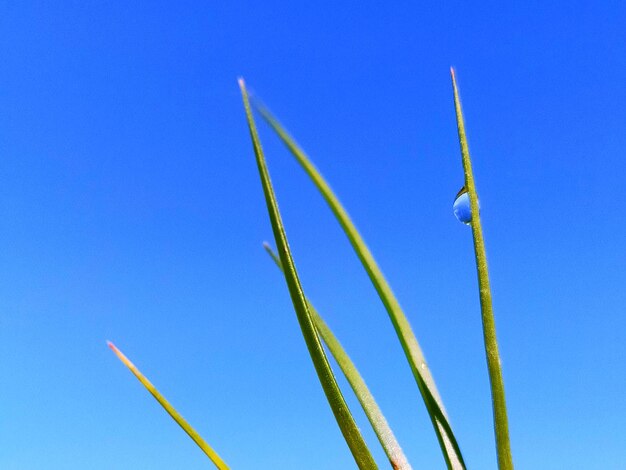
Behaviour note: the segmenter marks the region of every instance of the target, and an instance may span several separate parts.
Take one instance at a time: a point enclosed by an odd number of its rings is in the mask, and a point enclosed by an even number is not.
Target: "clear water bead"
[[[453,206],[453,211],[456,218],[461,222],[469,226],[472,218],[469,195],[465,187],[462,187],[456,196]]]

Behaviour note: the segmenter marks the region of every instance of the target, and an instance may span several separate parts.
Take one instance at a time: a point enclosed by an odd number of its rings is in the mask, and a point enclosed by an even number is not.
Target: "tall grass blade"
[[[504,383],[496,334],[496,327],[491,300],[491,287],[489,287],[489,273],[487,267],[487,257],[480,218],[476,189],[465,129],[465,124],[454,69],[449,69],[452,76],[452,90],[454,94],[454,106],[461,150],[461,154],[465,176],[465,187],[469,195],[472,218],[470,222],[474,239],[474,252],[476,256],[476,269],[478,273],[478,284],[480,296],[480,307],[483,324],[483,334],[485,341],[485,351],[487,358],[487,368],[489,372],[489,381],[491,385],[491,398],[493,409],[493,416],[496,439],[496,448],[498,455],[498,469],[503,470],[513,470],[513,458],[511,454],[511,444],[509,440],[509,424],[506,411],[506,401],[504,395]]]
[[[240,78],[239,82],[248,124],[271,223],[281,262],[285,268],[284,273],[292,301],[305,341],[320,381],[336,420],[356,462],[360,469],[376,469],[377,465],[365,443],[341,393],[315,328],[311,314],[308,308],[289,247],[288,242],[266,164],[265,159],[257,133],[249,102],[248,94],[244,82]]]
[[[307,298],[307,304],[317,330],[341,369],[358,399],[380,442],[394,470],[410,470],[411,467],[388,423],[361,375],[341,344],[318,312]],[[282,272],[284,272],[279,257],[268,244],[264,243],[264,248]]]
[[[344,231],[367,273],[387,311],[406,356],[423,399],[434,428],[448,468],[455,470],[464,469],[465,465],[456,439],[453,433],[441,399],[418,342],[404,313],[369,249],[343,206],[326,181],[304,152],[289,134],[265,107],[255,101],[255,106],[263,117],[278,135],[311,179],[329,206]]]
[[[454,69],[451,69],[451,73],[458,132],[465,178],[465,187],[469,195],[472,218],[470,222],[472,229],[478,279],[484,339],[491,390],[498,465],[500,470],[513,470],[513,464],[509,438],[508,423],[504,387],[497,341],[488,272],[485,247],[479,213],[478,198],[476,191],[461,105]]]
[[[219,470],[228,470],[229,468],[223,460],[219,456],[202,438],[191,426],[157,390],[153,385],[135,366],[113,343],[107,342],[108,346],[117,356],[122,362],[136,377],[175,421],[191,438],[209,458]]]

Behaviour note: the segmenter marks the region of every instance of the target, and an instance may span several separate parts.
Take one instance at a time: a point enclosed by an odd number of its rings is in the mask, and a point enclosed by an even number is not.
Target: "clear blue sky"
[[[470,469],[496,468],[491,413],[470,230],[453,219],[452,200],[463,183],[448,68],[455,65],[463,99],[486,240],[508,402],[513,454],[519,469],[621,469],[626,461],[626,248],[626,158],[626,6],[622,1],[586,2],[391,2],[82,2],[7,1],[0,5],[0,465],[3,470],[94,469],[206,469],[212,465],[109,351],[104,340],[114,340],[235,469],[339,469],[355,467],[318,384],[283,282],[260,246],[271,234],[236,81],[241,75],[301,142],[349,209],[405,309],[429,361]],[[286,227],[305,289],[358,364],[415,468],[445,468],[435,437],[390,322],[340,229],[310,182],[265,125],[260,128]],[[357,406],[354,413],[381,464],[385,459]]]

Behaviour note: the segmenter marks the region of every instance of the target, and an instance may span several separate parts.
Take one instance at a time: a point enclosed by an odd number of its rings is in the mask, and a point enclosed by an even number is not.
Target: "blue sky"
[[[348,208],[404,307],[433,371],[470,469],[496,468],[491,413],[470,230],[453,219],[452,202],[463,181],[448,69],[455,65],[463,100],[486,241],[509,410],[513,454],[518,469],[618,469],[626,458],[626,340],[625,160],[626,136],[626,8],[623,2],[447,2],[443,4],[360,2],[45,2],[6,2],[0,5],[0,433],[0,469],[210,469],[210,463],[108,350],[104,340],[114,340],[234,468],[352,469],[354,465],[314,373],[282,279],[260,246],[271,234],[236,81],[242,75],[306,149]],[[259,127],[295,259],[306,291],[359,366],[415,468],[445,468],[437,442],[389,320],[343,234],[307,178],[267,127]],[[352,395],[345,392],[376,458],[385,459]]]

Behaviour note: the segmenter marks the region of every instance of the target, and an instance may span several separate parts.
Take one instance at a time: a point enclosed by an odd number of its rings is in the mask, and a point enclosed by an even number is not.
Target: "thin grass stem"
[[[411,470],[411,467],[394,434],[381,410],[358,370],[341,344],[319,313],[307,298],[308,306],[318,332],[339,366],[354,392],[388,458],[393,469],[398,470]],[[264,248],[279,268],[283,273],[282,265],[278,256],[271,248],[268,243],[263,243]]]
[[[240,78],[239,82],[249,129],[269,215],[276,244],[284,271],[284,275],[301,329],[304,338],[321,384],[336,420],[357,464],[360,469],[377,469],[377,466],[353,418],[337,383],[314,325],[311,313],[308,308],[291,253],[262,149],[257,133],[244,81]]]
[[[478,201],[467,140],[463,115],[454,69],[451,69],[451,73],[457,124],[465,179],[465,187],[469,195],[471,215],[471,223],[478,278],[484,340],[491,391],[497,454],[498,466],[500,470],[513,470],[513,463],[509,437],[508,422],[503,379],[497,341],[485,247],[480,218]]]
[[[255,107],[284,143],[320,192],[341,226],[368,275],[387,311],[413,373],[435,431],[448,468],[454,470],[465,469],[465,464],[455,436],[452,431],[446,412],[423,353],[408,321],[389,285],[369,249],[345,209],[324,178],[301,148],[265,106],[255,99]]]
[[[189,436],[197,445],[209,458],[219,470],[228,470],[229,468],[223,460],[219,456],[194,429],[176,410],[158,391],[154,386],[135,366],[113,343],[107,342],[108,346],[117,356],[121,361],[135,376],[152,395],[174,420]]]

